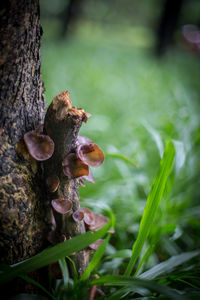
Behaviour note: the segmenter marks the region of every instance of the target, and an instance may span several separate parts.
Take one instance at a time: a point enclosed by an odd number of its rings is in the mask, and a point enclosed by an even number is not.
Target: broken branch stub
[[[72,213],[61,214],[53,208],[53,212],[56,223],[56,231],[60,236],[65,235],[67,240],[74,236],[85,233],[85,226],[83,221],[75,222],[71,214],[80,208],[78,189],[78,180],[73,176],[66,176],[63,171],[63,160],[71,153],[75,153],[77,136],[82,123],[86,121],[89,115],[82,109],[72,106],[71,100],[69,96],[69,92],[66,91],[59,94],[54,98],[47,111],[44,124],[44,131],[54,142],[54,152],[51,158],[44,162],[44,170],[46,178],[58,176],[59,180],[59,185],[57,189],[54,193],[48,192],[49,203],[55,205],[60,205],[62,201],[55,202],[55,199],[65,199],[72,202]],[[89,254],[87,250],[83,250],[74,254],[73,257],[79,277],[83,273],[89,262]],[[69,162],[65,161],[69,168]],[[72,274],[73,276],[73,270],[70,270]]]

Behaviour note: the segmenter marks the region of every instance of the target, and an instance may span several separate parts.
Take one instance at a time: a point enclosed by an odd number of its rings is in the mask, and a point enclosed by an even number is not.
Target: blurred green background
[[[98,0],[77,1],[77,6],[66,30],[67,5],[71,2],[62,0],[54,1],[41,0],[41,21],[44,32],[42,43],[42,75],[45,87],[46,102],[50,103],[55,95],[65,90],[69,90],[73,105],[83,108],[92,115],[82,127],[80,133],[87,136],[97,143],[106,154],[105,162],[101,167],[93,170],[96,184],[86,183],[86,188],[80,187],[81,206],[87,205],[97,211],[107,204],[113,211],[116,217],[116,231],[107,250],[110,254],[125,248],[130,249],[137,235],[139,224],[150,188],[158,168],[165,144],[170,138],[174,141],[176,148],[175,168],[171,176],[155,222],[155,229],[149,238],[146,248],[152,245],[152,254],[145,264],[147,268],[175,254],[200,248],[200,205],[199,201],[200,191],[199,187],[200,183],[199,175],[200,165],[199,157],[200,133],[200,54],[191,50],[183,41],[182,26],[186,24],[194,24],[198,26],[200,7],[200,1],[186,1],[181,10],[174,33],[174,42],[169,45],[163,55],[156,55],[157,31],[162,14],[164,1]],[[111,264],[104,264],[101,271],[105,272],[110,269],[118,273],[123,266],[123,259],[117,259]]]

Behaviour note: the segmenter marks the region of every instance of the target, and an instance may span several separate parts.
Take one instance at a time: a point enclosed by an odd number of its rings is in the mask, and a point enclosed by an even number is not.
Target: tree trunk
[[[173,44],[174,40],[174,35],[177,25],[178,21],[184,1],[185,0],[165,0],[162,13],[161,16],[158,26],[157,33],[156,50],[156,54],[160,56],[161,56],[166,52],[167,48]]]
[[[0,263],[12,264],[25,259],[36,254],[44,248],[49,225],[45,199],[45,191],[43,190],[42,171],[41,166],[32,159],[27,153],[22,140],[24,133],[33,129],[43,122],[44,116],[44,107],[43,86],[41,78],[40,49],[40,43],[42,31],[40,26],[39,5],[39,0],[7,0],[0,3],[0,34],[1,38],[0,47],[0,177],[0,246],[1,250],[0,257]]]
[[[61,38],[65,38],[67,35],[70,28],[69,27],[74,25],[75,22],[78,18],[80,14],[81,8],[83,4],[83,0],[70,0],[61,15],[62,24],[61,33]]]
[[[41,35],[42,31],[40,25],[39,0],[10,0],[0,4],[0,29],[1,37],[0,70],[0,178],[0,263],[13,264],[28,258],[40,252],[47,244],[48,234],[52,228],[51,219],[51,201],[56,196],[70,200],[72,204],[72,209],[71,213],[79,208],[78,183],[76,179],[70,179],[64,176],[62,169],[62,161],[67,154],[74,151],[76,138],[82,122],[87,120],[87,115],[83,110],[72,107],[68,110],[68,105],[62,95],[68,96],[68,92],[62,93],[55,98],[48,110],[45,121],[45,132],[54,140],[55,148],[53,156],[44,164],[36,162],[28,152],[23,139],[25,133],[37,128],[44,123],[44,107],[43,84],[41,79],[40,48]],[[64,234],[67,239],[85,232],[84,222],[75,223],[71,215],[62,216],[55,212],[55,218],[57,223],[56,230],[60,237]],[[78,274],[81,275],[88,263],[89,255],[85,249],[73,255]],[[60,180],[60,185],[56,193],[46,193],[45,178],[51,175],[57,175]],[[23,288],[19,291],[29,291]]]

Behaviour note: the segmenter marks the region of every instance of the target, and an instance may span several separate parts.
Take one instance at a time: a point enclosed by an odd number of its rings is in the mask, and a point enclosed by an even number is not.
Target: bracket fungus
[[[48,188],[49,192],[53,193],[58,189],[60,182],[60,181],[57,175],[51,175],[53,176],[49,176],[46,180],[46,184]]]
[[[85,186],[84,182],[82,181],[88,181],[92,183],[95,183],[92,172],[89,166],[96,167],[100,166],[104,161],[104,154],[102,150],[90,139],[84,136],[78,136],[76,142],[76,146],[75,153],[71,153],[67,155],[64,159],[62,163],[63,169],[64,174],[70,179],[79,177],[79,184],[83,186]]]
[[[62,163],[63,169],[64,174],[71,179],[74,178],[80,177],[86,175],[86,176],[89,175],[89,170],[88,166],[84,164],[81,160],[77,158],[75,153],[69,153],[64,159]]]
[[[65,214],[71,212],[72,212],[72,201],[67,199],[61,198],[59,199],[55,199],[51,201],[52,206],[54,209],[56,211],[61,214]]]
[[[94,223],[94,217],[93,213],[90,209],[86,208],[80,208],[81,212],[82,210],[84,214],[84,221],[87,226],[88,226]]]
[[[91,140],[89,138],[82,136],[78,136],[77,141],[77,146],[76,153],[78,158],[87,165],[94,167],[97,167],[101,165],[104,161],[104,154],[100,147]]]
[[[39,130],[38,129],[27,132],[28,133],[24,134],[24,141],[28,150],[30,154],[35,160],[40,161],[44,161],[48,159],[53,155],[54,149],[54,143],[52,139],[47,135],[41,134]]]
[[[77,222],[84,220],[84,222],[87,226],[89,230],[91,230],[95,231],[103,227],[108,222],[108,218],[98,213],[91,211],[89,208],[81,207],[79,209],[74,212],[73,217],[74,221]]]
[[[84,218],[84,212],[80,209],[79,209],[75,211],[72,216],[75,222],[79,222],[83,220]]]
[[[98,230],[104,226],[108,222],[108,218],[98,213],[94,212],[93,211],[94,223],[88,225],[88,229],[94,231]]]

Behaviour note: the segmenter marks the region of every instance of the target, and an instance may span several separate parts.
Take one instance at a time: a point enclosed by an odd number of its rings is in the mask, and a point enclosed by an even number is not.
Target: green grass
[[[92,115],[82,127],[80,133],[94,140],[106,153],[106,159],[101,167],[93,170],[96,184],[87,183],[85,188],[80,187],[81,204],[98,211],[105,207],[111,209],[116,219],[115,233],[107,238],[93,257],[81,280],[69,278],[63,258],[64,245],[60,246],[62,251],[58,255],[46,249],[45,264],[59,258],[64,281],[58,282],[48,292],[56,299],[88,299],[87,289],[95,284],[100,285],[109,299],[132,299],[132,297],[156,299],[194,299],[199,296],[200,283],[199,285],[200,267],[199,263],[200,231],[199,179],[200,161],[200,120],[199,116],[200,96],[200,59],[187,53],[180,45],[160,60],[155,57],[151,48],[153,42],[152,35],[148,30],[126,27],[122,30],[112,27],[105,31],[105,27],[101,27],[96,24],[82,23],[73,36],[65,41],[50,40],[44,35],[42,50],[42,74],[46,90],[46,100],[49,104],[55,95],[64,90],[69,90],[73,104],[84,109]],[[13,268],[25,274],[35,266],[44,265],[43,255],[39,254],[39,262],[36,257]],[[18,271],[13,274],[9,268],[6,279],[19,275]],[[93,274],[98,274],[101,278],[91,281]],[[156,282],[149,282],[150,275]],[[72,247],[65,255],[76,249]],[[171,173],[175,153],[174,167]],[[134,278],[126,275],[134,274]],[[44,33],[49,29],[44,27]],[[24,281],[28,279],[23,275]]]
[[[43,46],[43,77],[46,88],[46,98],[49,103],[58,92],[68,89],[74,105],[81,107],[93,115],[82,127],[81,133],[93,139],[106,153],[105,163],[99,168],[94,170],[95,185],[88,183],[85,188],[80,187],[81,204],[98,209],[103,205],[108,205],[114,212],[116,219],[116,232],[112,237],[106,249],[107,257],[99,267],[98,272],[103,275],[111,274],[115,275],[122,274],[127,267],[130,257],[129,250],[138,238],[139,226],[148,195],[167,141],[172,139],[176,148],[175,167],[167,182],[162,200],[156,210],[152,228],[148,236],[141,235],[143,247],[138,250],[137,256],[140,261],[136,264],[136,257],[133,264],[136,277],[171,257],[200,248],[200,207],[198,203],[199,193],[199,177],[200,163],[199,159],[200,129],[199,107],[200,103],[200,65],[199,58],[191,55],[180,45],[172,50],[163,58],[159,59],[155,57],[151,48],[153,41],[151,32],[147,30],[139,31],[128,28],[99,27],[95,24],[83,23],[71,38],[63,42],[58,40],[53,43],[47,38]],[[198,267],[193,267],[194,277],[198,274]],[[140,43],[142,36],[146,43]],[[189,279],[190,284],[197,279]],[[124,34],[132,30],[132,34]]]

